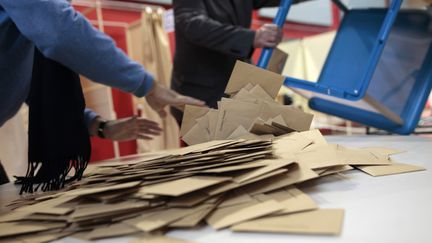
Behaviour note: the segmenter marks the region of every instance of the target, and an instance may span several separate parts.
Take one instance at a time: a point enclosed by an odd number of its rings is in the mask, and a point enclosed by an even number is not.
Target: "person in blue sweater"
[[[116,88],[131,93],[137,97],[145,97],[152,108],[162,116],[166,115],[164,108],[168,105],[175,106],[181,106],[185,104],[202,105],[201,101],[181,95],[155,82],[153,76],[147,72],[141,65],[128,58],[124,52],[115,46],[115,42],[109,37],[95,28],[65,0],[0,0],[0,126],[14,115],[27,98],[30,88],[34,51],[35,46],[46,57],[56,61],[76,72],[96,82]]]
[[[0,0],[0,126],[13,117],[25,101],[29,101],[35,108],[30,105],[30,142],[35,146],[29,146],[29,157],[35,157],[34,161],[29,161],[31,170],[36,167],[30,163],[35,163],[46,159],[51,165],[39,170],[44,177],[38,178],[33,171],[27,175],[27,186],[23,191],[32,192],[34,183],[42,183],[46,190],[57,189],[62,186],[65,179],[64,171],[68,171],[72,162],[76,165],[78,161],[82,164],[76,168],[79,172],[74,178],[80,178],[88,160],[89,156],[87,146],[81,146],[74,137],[81,137],[81,141],[88,144],[83,138],[88,132],[69,126],[61,129],[80,131],[76,134],[66,132],[60,136],[51,131],[49,126],[43,123],[49,123],[57,129],[56,121],[57,117],[47,114],[47,110],[57,110],[51,108],[60,106],[46,104],[46,100],[55,103],[40,89],[47,88],[53,95],[56,88],[61,89],[63,85],[68,85],[75,90],[62,89],[63,95],[74,98],[61,100],[72,108],[74,114],[83,107],[82,93],[79,84],[70,85],[69,80],[75,82],[77,76],[72,73],[80,74],[96,82],[128,92],[138,97],[145,97],[149,105],[161,116],[166,116],[165,106],[182,107],[186,104],[204,106],[202,101],[186,96],[181,95],[161,85],[139,64],[128,58],[124,52],[115,46],[115,42],[109,37],[96,29],[80,13],[76,11],[67,0]],[[50,146],[42,146],[35,141],[40,141],[46,145],[65,148],[66,153],[70,153],[68,143],[74,142],[80,153],[68,162],[63,160],[65,167],[53,167],[52,160],[52,153],[57,153],[57,149],[49,150]],[[84,119],[91,134],[95,131],[105,131],[106,123],[91,111],[84,110]],[[32,113],[36,121],[34,127],[41,128],[52,137],[61,138],[60,145],[55,141],[45,142],[43,133],[36,129],[32,129]],[[45,65],[46,69],[36,70],[41,78],[37,79],[39,83],[35,85],[35,63]],[[46,77],[51,77],[45,70],[54,70],[54,77],[60,77],[64,74],[65,79],[58,79],[46,81]],[[157,124],[150,122],[140,123],[157,133]],[[49,175],[50,168],[57,168],[55,175]],[[68,123],[64,115],[57,118]],[[68,80],[63,84],[55,84],[57,80],[61,81]],[[57,87],[46,86],[49,82]],[[52,181],[58,181],[59,177],[61,182],[53,184]],[[75,97],[79,104],[74,106]],[[39,112],[45,106],[49,108]],[[60,152],[57,157],[64,156]],[[67,94],[75,91],[74,95]],[[123,140],[122,136],[116,139]],[[61,95],[56,97],[62,99]]]

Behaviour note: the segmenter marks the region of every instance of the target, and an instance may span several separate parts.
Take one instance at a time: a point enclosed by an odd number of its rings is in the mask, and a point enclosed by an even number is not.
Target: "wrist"
[[[98,132],[98,128],[101,122],[104,121],[101,116],[96,116],[91,122],[88,128],[89,132],[89,135],[92,136],[96,136]]]
[[[97,116],[91,123],[89,129],[89,134],[92,136],[97,136],[101,138],[106,138],[106,127],[107,121],[102,118],[103,117]]]
[[[106,126],[108,122],[109,121],[103,120],[99,122],[97,132],[97,136],[101,138],[107,138],[105,130]]]

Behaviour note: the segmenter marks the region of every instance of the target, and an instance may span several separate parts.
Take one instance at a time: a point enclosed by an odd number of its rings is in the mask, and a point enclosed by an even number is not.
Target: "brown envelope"
[[[304,211],[316,209],[319,207],[308,195],[304,193],[300,190],[294,187],[291,187],[286,189],[275,191],[270,193],[266,193],[265,195],[277,201],[284,206],[284,209],[275,213],[277,215],[285,214]]]
[[[365,147],[367,148],[362,148],[360,149],[366,150],[370,152],[379,156],[388,156],[396,154],[403,153],[404,151],[402,150],[389,148],[377,147]]]
[[[219,110],[218,122],[216,127],[215,134],[215,139],[225,139],[234,132],[237,127],[241,125],[248,130],[252,124],[255,118],[258,117],[261,111],[261,105],[247,102],[239,101],[222,101]]]
[[[274,99],[277,95],[284,81],[284,77],[267,70],[262,69],[253,65],[249,64],[239,61],[237,61],[225,90],[225,93],[230,94],[236,93],[249,83],[253,85],[259,85]]]
[[[241,126],[241,125],[237,127],[226,139],[230,140],[237,139],[243,136],[248,135],[251,133],[243,127],[244,126]]]
[[[315,149],[308,149],[299,153],[296,153],[296,161],[300,164],[306,164],[309,168],[313,169],[322,168],[339,165],[345,165],[348,163],[342,158],[338,157],[337,150],[337,145],[331,144],[326,145],[313,146]]]
[[[170,209],[165,209],[147,216],[147,217],[142,218],[139,222],[135,224],[135,227],[145,232],[150,232],[168,225],[173,222],[193,213],[195,210],[195,208],[168,208]]]
[[[300,135],[304,136],[312,140],[313,143],[319,145],[323,145],[328,144],[324,137],[318,129],[313,129],[315,130],[312,130],[300,132]]]
[[[184,136],[196,123],[196,119],[203,116],[207,113],[209,112],[210,108],[206,107],[202,107],[186,105],[184,111],[184,112],[181,129],[180,130],[180,136]]]
[[[227,177],[213,177],[197,176],[193,176],[195,177],[190,177],[153,185],[141,188],[140,192],[151,194],[171,196],[178,196],[207,187],[221,183],[231,179]]]
[[[179,227],[183,228],[184,227],[188,227],[188,228],[197,226],[200,222],[217,206],[214,204],[205,204],[196,208],[196,210],[192,213],[191,214],[184,217],[179,220],[175,221],[175,222],[170,224],[169,227]]]
[[[209,127],[208,129],[210,134],[210,138],[213,139],[214,139],[216,127],[217,125],[219,113],[219,110],[213,109],[212,109],[206,114],[208,115],[209,123]]]
[[[145,201],[137,202],[132,201],[130,202],[123,202],[115,204],[96,204],[100,206],[92,205],[79,207],[75,207],[75,211],[70,215],[70,221],[84,221],[90,218],[104,217],[125,212],[137,210],[149,207],[149,203]]]
[[[254,199],[242,190],[238,190],[240,191],[233,191],[229,192],[227,197],[218,205],[218,208],[222,208],[227,207],[248,203],[254,200]]]
[[[239,91],[239,92],[235,94],[236,95],[232,97],[233,100],[237,100],[249,102],[254,103],[258,103],[262,102],[262,98],[253,94],[249,91],[243,88]],[[274,102],[270,96],[269,95],[270,100]],[[267,95],[268,97],[268,94]]]
[[[304,212],[291,214],[288,215],[267,217],[247,222],[241,223],[230,228],[234,231],[265,232],[289,233],[310,234],[321,234],[336,235],[340,234],[342,227],[344,215],[344,209],[322,209],[318,210]]]
[[[123,190],[139,186],[141,183],[141,181],[136,181],[132,182],[124,183],[103,187],[93,188],[86,188],[78,189],[71,191],[69,191],[65,194],[68,196],[81,196],[98,193],[110,191],[121,190]]]
[[[210,135],[208,130],[204,128],[199,124],[197,123],[187,132],[183,135],[182,139],[185,143],[189,145],[193,145],[207,142],[211,140]]]
[[[288,58],[288,54],[278,48],[275,48],[269,61],[267,68],[267,70],[274,72],[278,74],[282,74],[282,72],[285,66],[286,62]]]
[[[397,174],[404,173],[419,171],[422,171],[427,170],[423,167],[422,167],[414,165],[398,163],[394,163],[390,165],[363,166],[357,166],[355,167],[366,173],[375,177],[376,176],[381,176]]]
[[[281,115],[283,118],[287,127],[296,131],[305,131],[309,130],[313,117],[313,115],[304,112],[292,106],[279,105],[277,104],[264,103],[263,113],[259,116],[265,120],[276,117],[277,115]]]
[[[342,172],[347,171],[354,169],[354,168],[348,165],[343,165],[339,166],[334,166],[332,167],[315,170],[320,176],[324,176],[328,175]]]
[[[355,165],[387,165],[391,164],[391,163],[387,155],[378,154],[374,154],[366,150],[362,149],[358,149],[346,148],[342,146],[338,145],[337,148],[337,153],[338,157],[339,157],[347,162],[346,164]]]
[[[140,232],[140,230],[132,226],[126,224],[120,223],[118,224],[110,225],[106,227],[101,228],[97,228],[93,230],[84,236],[87,240],[91,240],[92,241],[94,240],[107,238],[118,237],[126,235],[129,235]]]
[[[294,163],[290,165],[289,164],[288,169],[289,173],[285,173],[260,182],[258,185],[251,185],[244,188],[243,187],[243,191],[252,195],[269,192],[298,183],[319,177],[319,175],[305,165],[301,165],[297,163]]]
[[[256,97],[261,100],[272,103],[276,103],[275,99],[270,95],[259,85],[256,85],[248,92],[252,95]]]
[[[266,174],[273,171],[286,167],[291,164],[295,162],[291,160],[286,160],[278,159],[280,160],[270,159],[272,160],[267,160],[259,161],[266,164],[267,164],[267,166],[259,168],[247,173],[240,176],[234,178],[233,180],[238,183],[243,183],[247,181]]]
[[[301,133],[294,132],[289,134],[278,137],[274,140],[273,146],[275,155],[282,158],[290,158],[294,157],[294,153],[302,151],[302,150],[313,142],[313,140],[307,137],[302,135],[302,133]]]
[[[282,209],[282,205],[277,202],[273,200],[269,200],[261,203],[256,203],[229,207],[216,211],[214,215],[213,213],[208,220],[209,224],[216,229],[221,229],[229,226],[235,224],[266,215],[276,212]]]
[[[24,234],[39,232],[54,229],[66,227],[64,223],[40,223],[42,222],[34,223],[27,223],[22,222],[18,223],[0,223],[0,237],[13,236]]]

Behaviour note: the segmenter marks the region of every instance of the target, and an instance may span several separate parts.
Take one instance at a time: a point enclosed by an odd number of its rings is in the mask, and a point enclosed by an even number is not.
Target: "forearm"
[[[153,84],[153,77],[143,69],[141,65],[129,59],[121,50],[116,47],[114,42],[111,38],[95,29],[80,13],[76,12],[70,4],[64,0],[49,1],[45,0],[0,0],[0,3],[14,22],[21,33],[34,43],[37,47],[45,56],[61,63],[78,73],[83,75],[94,81],[120,89],[126,92],[134,93],[137,96],[141,97],[145,95]]]
[[[95,112],[90,109],[86,108],[84,111],[84,118],[90,135],[93,136],[97,135],[99,125],[103,120],[101,116],[100,116]]]

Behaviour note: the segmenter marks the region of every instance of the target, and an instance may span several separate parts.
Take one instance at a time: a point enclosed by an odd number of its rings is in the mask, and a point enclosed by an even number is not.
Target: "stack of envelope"
[[[236,139],[238,140],[218,140],[199,144],[179,149],[131,156],[90,166],[86,172],[84,179],[61,191],[25,196],[10,203],[7,208],[12,211],[0,215],[0,240],[22,242],[45,242],[68,236],[89,240],[130,235],[141,237],[137,242],[182,242],[175,239],[166,238],[163,234],[171,229],[186,228],[194,228],[204,225],[208,225],[216,230],[228,228],[233,231],[290,233],[339,235],[343,226],[344,209],[322,208],[310,197],[301,191],[301,183],[324,176],[357,168],[375,176],[422,170],[425,168],[412,165],[394,163],[389,156],[402,151],[377,147],[371,148],[349,148],[327,142],[318,130],[302,132],[295,132],[277,137],[274,141]],[[325,183],[318,180],[313,184]]]
[[[185,109],[180,133],[184,142],[190,145],[201,143],[213,140],[242,138],[247,139],[267,139],[296,131],[305,131],[309,130],[313,116],[302,111],[292,106],[284,106],[275,101],[275,99],[282,85],[284,78],[280,75],[261,69],[249,64],[241,62],[237,62],[229,81],[225,92],[231,97],[229,98],[223,98],[218,103],[218,109],[213,109],[202,107],[187,106]]]
[[[216,230],[227,229],[234,231],[339,235],[342,229],[344,214],[344,209],[322,208],[310,197],[301,191],[302,182],[316,180],[313,184],[326,183],[317,178],[356,169],[374,176],[387,175],[424,170],[422,167],[394,162],[389,156],[403,151],[379,147],[359,148],[349,148],[336,144],[329,144],[318,130],[309,130],[312,116],[289,106],[278,105],[274,100],[283,81],[283,77],[244,63],[237,63],[226,91],[232,98],[221,100],[218,110],[196,107],[186,107],[182,130],[183,140],[192,145],[184,148],[129,156],[88,167],[83,179],[61,191],[27,195],[2,206],[0,217],[0,241],[11,242],[47,242],[69,236],[86,240],[94,240],[128,235],[139,236],[138,242],[184,242],[163,236],[168,230],[182,228],[195,228],[206,224]]]

